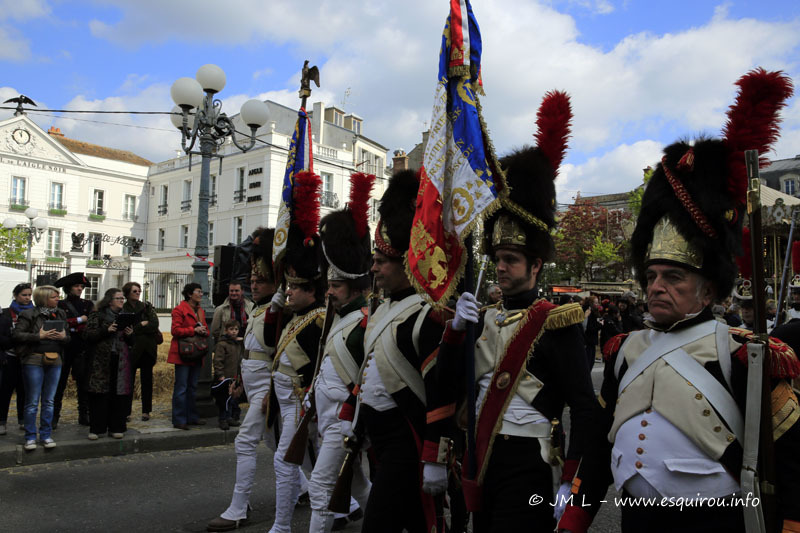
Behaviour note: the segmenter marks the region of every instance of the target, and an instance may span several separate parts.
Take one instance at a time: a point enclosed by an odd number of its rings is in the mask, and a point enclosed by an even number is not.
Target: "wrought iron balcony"
[[[234,191],[234,195],[233,200],[236,203],[241,202],[245,202],[246,198],[246,189],[239,189]]]
[[[217,204],[217,195],[216,193],[209,195],[209,206],[216,206]]]
[[[190,211],[192,202],[190,198],[189,200],[182,200],[181,203],[181,211],[184,212]]]
[[[335,209],[339,207],[339,202],[338,195],[330,191],[321,191],[321,206]]]
[[[158,215],[166,215],[168,212],[168,206],[167,204],[163,204],[158,206]]]

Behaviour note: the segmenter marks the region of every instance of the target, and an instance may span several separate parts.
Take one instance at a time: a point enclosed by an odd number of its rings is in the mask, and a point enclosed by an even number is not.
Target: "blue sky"
[[[229,114],[235,114],[242,102],[251,97],[269,98],[295,108],[298,77],[304,58],[320,66],[322,85],[311,97],[341,106],[347,88],[351,91],[343,107],[365,118],[365,134],[391,149],[412,149],[430,117],[440,35],[449,4],[448,0],[366,1],[212,0],[96,0],[92,1],[0,0],[0,98],[5,99],[22,92],[48,108],[115,110],[170,110],[169,86],[177,77],[190,76],[204,63],[216,63],[225,70],[229,83],[220,95]],[[535,112],[544,92],[555,87],[571,93],[575,115],[571,144],[557,184],[560,202],[569,202],[579,189],[583,195],[629,190],[641,181],[641,168],[658,160],[662,147],[682,136],[719,132],[734,94],[733,82],[746,71],[759,65],[797,76],[800,41],[800,1],[713,1],[517,0],[473,0],[473,6],[484,37],[485,118],[499,153],[532,141]],[[171,158],[180,140],[165,117],[82,116],[83,121],[31,114],[43,129],[55,124],[70,137],[130,150],[154,161]],[[785,112],[784,133],[773,156],[780,159],[800,153],[800,110],[794,98]]]

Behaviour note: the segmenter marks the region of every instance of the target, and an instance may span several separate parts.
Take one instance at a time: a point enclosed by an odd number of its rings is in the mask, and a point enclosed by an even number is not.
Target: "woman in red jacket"
[[[195,394],[199,373],[202,366],[202,359],[196,362],[184,362],[180,356],[178,347],[179,339],[195,336],[208,337],[205,314],[200,305],[203,295],[202,287],[196,283],[188,283],[181,292],[185,300],[172,310],[172,323],[171,327],[172,339],[167,362],[175,365],[175,376],[172,403],[172,420],[174,428],[189,430],[188,425],[202,425],[206,423],[197,416],[195,404]]]

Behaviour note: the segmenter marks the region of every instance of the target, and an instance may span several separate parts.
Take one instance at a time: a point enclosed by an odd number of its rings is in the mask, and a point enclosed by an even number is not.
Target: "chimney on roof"
[[[393,163],[393,167],[394,171],[407,170],[408,168],[409,157],[408,157],[403,149],[399,149],[394,151]]]
[[[51,126],[48,131],[47,133],[52,136],[60,137],[64,137],[64,135],[60,130],[60,128],[53,127]]]

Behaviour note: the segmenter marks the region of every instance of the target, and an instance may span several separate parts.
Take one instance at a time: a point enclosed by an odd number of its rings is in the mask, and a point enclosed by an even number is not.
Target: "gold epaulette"
[[[318,327],[322,328],[324,325],[325,320],[326,316],[326,312],[323,311],[320,315],[318,315],[315,321],[315,323]]]
[[[556,307],[549,312],[544,324],[545,330],[554,330],[577,324],[581,324],[584,319],[584,312],[580,304],[576,303],[571,303]]]
[[[792,379],[800,377],[800,361],[790,346],[781,340],[774,337],[769,337],[768,349],[766,354],[770,360],[770,377],[776,379]],[[735,355],[743,365],[747,366],[748,362],[747,349],[746,344],[753,336],[752,332],[744,329],[731,327],[729,331],[732,335],[739,338],[743,344]]]

